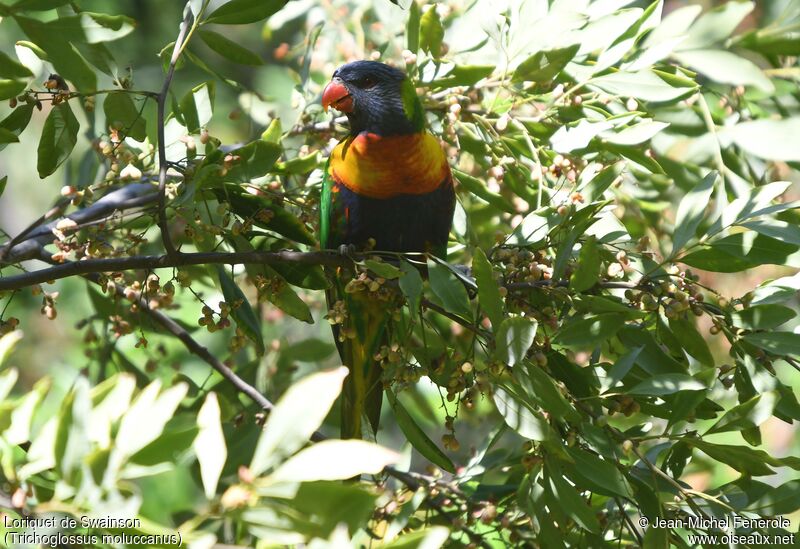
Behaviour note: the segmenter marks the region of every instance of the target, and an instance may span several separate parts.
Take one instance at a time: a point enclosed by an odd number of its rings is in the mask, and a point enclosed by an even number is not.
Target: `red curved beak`
[[[352,98],[349,92],[340,79],[334,78],[323,90],[321,103],[326,112],[330,106],[340,111],[347,113],[352,112],[353,106]]]

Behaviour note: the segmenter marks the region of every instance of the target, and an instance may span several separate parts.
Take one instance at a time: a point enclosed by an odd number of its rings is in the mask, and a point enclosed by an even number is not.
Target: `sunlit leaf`
[[[312,433],[319,428],[341,391],[343,381],[348,372],[347,368],[343,367],[337,369],[310,375],[290,387],[271,410],[255,450],[250,467],[256,476],[273,467],[308,443]]]
[[[444,30],[435,5],[430,5],[428,10],[421,16],[419,36],[420,48],[424,51],[429,53],[435,58],[439,58],[441,53],[441,47],[444,35]]]
[[[274,482],[304,482],[322,480],[341,480],[348,479],[360,474],[378,474],[387,466],[397,462],[400,456],[396,452],[369,442],[358,440],[327,440],[315,444],[301,451],[281,465],[269,478]]]
[[[193,443],[193,447],[200,466],[201,477],[206,497],[210,499],[215,495],[217,486],[227,455],[227,448],[220,421],[220,410],[216,395],[209,392],[198,414],[197,421],[199,431]]]
[[[695,232],[703,218],[703,214],[706,208],[718,177],[717,172],[710,172],[697,186],[684,196],[678,207],[675,224],[676,229],[673,235],[673,255],[695,236]]]
[[[525,357],[529,349],[533,343],[537,327],[536,321],[526,317],[517,317],[505,318],[496,330],[495,341],[498,358],[510,366],[514,366],[521,362]]]

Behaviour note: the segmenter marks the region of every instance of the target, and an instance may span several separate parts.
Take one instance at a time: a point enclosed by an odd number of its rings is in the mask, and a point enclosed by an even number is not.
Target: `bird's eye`
[[[359,79],[356,83],[359,88],[366,89],[373,87],[377,83],[374,79],[368,76],[366,76]]]

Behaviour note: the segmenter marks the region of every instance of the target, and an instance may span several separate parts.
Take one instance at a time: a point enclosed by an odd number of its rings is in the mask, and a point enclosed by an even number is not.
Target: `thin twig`
[[[273,403],[245,381],[211,353],[208,349],[199,343],[183,328],[171,318],[159,310],[150,308],[148,302],[140,293],[136,298],[139,309],[161,326],[168,332],[182,342],[188,350],[206,362],[240,392],[244,394],[265,410],[270,410],[274,407]],[[98,273],[84,273],[83,277],[99,285],[102,279]],[[115,283],[115,293],[119,296],[126,298],[125,287]],[[45,252],[39,258],[47,263],[53,263],[52,259]],[[79,264],[80,262],[70,263]]]
[[[178,253],[172,241],[169,231],[166,212],[166,186],[167,166],[165,135],[165,114],[167,97],[176,66],[192,17],[191,5],[187,1],[184,11],[184,18],[181,24],[180,30],[174,46],[168,70],[161,90],[158,96],[157,107],[159,174],[158,201],[158,223],[165,250],[169,256],[174,256]]]

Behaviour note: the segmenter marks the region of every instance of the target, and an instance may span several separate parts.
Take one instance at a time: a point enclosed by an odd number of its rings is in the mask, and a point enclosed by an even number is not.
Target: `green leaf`
[[[0,77],[11,79],[24,79],[33,77],[33,75],[29,69],[17,61],[13,59],[4,53],[0,51]]]
[[[450,536],[449,530],[441,525],[427,528],[410,532],[399,537],[390,543],[383,546],[386,549],[437,549],[443,546]]]
[[[231,151],[231,154],[239,156],[241,160],[230,169],[224,178],[228,181],[243,182],[248,182],[263,176],[267,174],[272,168],[282,153],[282,147],[278,144],[262,140],[256,140],[243,147]]]
[[[424,51],[430,53],[433,58],[438,59],[441,55],[441,47],[444,35],[444,30],[435,5],[430,5],[428,10],[421,16],[420,23],[420,48]]]
[[[420,25],[420,13],[419,6],[415,0],[413,0],[409,7],[409,13],[406,28],[406,42],[408,50],[416,54],[419,49]]]
[[[199,35],[209,48],[230,61],[240,64],[255,66],[262,65],[263,61],[260,56],[232,41],[220,34],[209,30],[200,30]]]
[[[101,13],[83,12],[79,15],[81,24],[87,43],[92,44],[116,40],[125,36],[134,30],[136,21],[131,18],[123,15],[112,15]]]
[[[403,259],[399,265],[404,274],[400,278],[398,282],[401,290],[406,298],[408,303],[409,309],[415,317],[418,313],[423,287],[423,281],[417,268],[407,261]]]
[[[574,466],[570,464],[561,463],[562,467],[566,468],[575,474],[587,488],[607,496],[619,496],[625,498],[631,497],[632,489],[619,469],[610,461],[576,447],[567,447],[565,449],[574,462]]]
[[[601,263],[596,238],[591,235],[582,245],[579,253],[577,269],[572,274],[570,278],[570,287],[577,292],[583,292],[594,286],[598,281],[601,269]]]
[[[451,473],[455,473],[455,467],[450,459],[426,434],[409,413],[396,396],[393,391],[388,390],[386,394],[392,406],[398,426],[400,427],[410,444],[424,457],[432,463],[446,471]]]
[[[222,265],[216,265],[217,276],[226,302],[231,308],[231,314],[235,320],[238,328],[250,339],[255,343],[257,352],[261,356],[265,351],[260,321],[241,289],[235,282]]]
[[[294,360],[308,362],[318,362],[322,361],[332,354],[336,348],[334,345],[320,339],[313,338],[309,338],[303,340],[288,347],[282,348],[281,353],[281,358],[285,357]]]
[[[89,440],[89,416],[91,409],[91,404],[89,396],[89,384],[85,377],[79,377],[72,389],[62,403],[57,423],[54,451],[58,470],[65,479],[69,479],[75,470],[80,469],[82,460],[88,454],[90,447]]]
[[[614,133],[606,133],[602,134],[603,139],[609,142],[622,145],[637,145],[646,142],[669,126],[669,123],[650,120],[645,120],[631,126],[625,127]]]
[[[731,1],[705,13],[696,20],[689,30],[685,38],[678,47],[681,50],[693,50],[707,47],[723,41],[731,35],[746,16],[753,10],[754,4],[748,1]]]
[[[728,465],[740,473],[756,476],[771,475],[774,471],[767,464],[781,463],[762,451],[743,446],[722,444],[715,444],[698,439],[686,438],[685,441],[692,446],[706,453],[710,458]]]
[[[0,178],[0,196],[1,198],[5,190],[7,183],[8,177],[7,175]],[[2,364],[2,361],[0,361],[0,364]]]
[[[321,480],[345,480],[361,474],[378,474],[387,466],[397,462],[401,457],[396,452],[373,443],[361,440],[324,440],[304,449],[281,465],[269,478],[273,482],[305,482]]]
[[[554,436],[554,432],[542,414],[531,409],[504,388],[497,387],[493,393],[493,399],[498,410],[508,426],[525,438],[538,441],[551,440]]]
[[[134,402],[121,418],[115,439],[114,450],[125,457],[131,456],[158,438],[162,433],[167,423],[172,417],[181,402],[188,392],[188,385],[184,383],[178,383],[162,391],[162,385],[160,381],[153,381],[141,391]]]
[[[525,359],[527,353],[534,341],[537,327],[537,322],[531,318],[515,316],[507,318],[502,321],[497,330],[495,338],[496,351],[497,357],[511,367],[515,366]]]
[[[201,478],[206,497],[211,500],[216,493],[216,489],[227,457],[227,448],[220,421],[220,410],[216,395],[212,392],[208,394],[197,416],[197,426],[199,431],[193,443],[193,448],[199,462]]]
[[[718,176],[717,172],[712,171],[688,193],[682,199],[678,207],[675,223],[675,230],[673,236],[673,246],[671,255],[674,256],[687,243],[694,237],[697,229],[704,217],[704,213],[714,189]]]
[[[734,431],[740,431],[744,429],[757,428],[771,417],[778,400],[778,394],[774,391],[768,391],[757,395],[742,403],[727,410],[723,416],[711,427],[705,432],[704,436],[716,433]]]
[[[493,65],[455,65],[452,69],[443,76],[437,78],[429,84],[435,88],[443,88],[459,86],[471,86],[483,79],[491,75],[496,67]]]
[[[265,265],[263,267],[267,276],[271,279],[272,283],[267,285],[262,291],[262,295],[269,301],[288,314],[306,323],[313,324],[313,317],[308,306],[285,280],[273,269]]]
[[[115,92],[107,95],[103,103],[103,107],[106,118],[106,126],[112,127],[120,132],[124,136],[128,136],[140,142],[144,141],[146,137],[146,128],[144,116],[136,106],[129,93],[123,92]]]
[[[795,317],[796,315],[795,311],[791,308],[776,304],[767,304],[748,307],[739,311],[735,311],[731,313],[732,325],[749,330],[770,330],[779,327]]]
[[[626,316],[618,313],[603,313],[589,318],[580,318],[572,317],[569,322],[562,326],[556,335],[553,342],[566,347],[585,348],[593,347],[610,338],[623,326]]]
[[[0,402],[4,402],[17,382],[19,374],[18,370],[16,368],[12,368],[0,373]],[[11,332],[0,337],[0,343],[2,343],[4,348],[3,356],[0,358],[4,358],[7,353],[6,349],[8,345],[15,337],[8,337],[15,332]],[[20,334],[16,333],[16,341],[18,341]]]
[[[62,103],[52,108],[45,122],[38,148],[38,158],[37,167],[40,178],[44,178],[52,174],[70,155],[77,141],[77,136],[79,129],[79,124],[68,103]]]
[[[560,391],[552,377],[539,366],[528,362],[513,370],[513,377],[519,384],[525,397],[553,416],[564,420],[577,422],[581,420],[581,417]]]
[[[282,136],[282,127],[281,123],[280,118],[273,118],[267,128],[264,131],[261,136],[261,140],[268,142],[279,144]]]
[[[767,55],[773,55],[796,56],[800,55],[800,42],[798,39],[798,32],[789,20],[786,23],[775,28],[775,23],[763,28],[758,28],[734,38],[736,46],[743,47]]]
[[[627,393],[633,395],[642,395],[659,396],[673,394],[682,391],[688,391],[705,390],[706,386],[695,378],[686,374],[659,374],[646,379],[628,390]]]
[[[726,84],[754,86],[767,93],[772,93],[775,88],[771,81],[757,65],[747,59],[729,52],[720,50],[690,50],[675,54],[676,59],[681,63],[704,74],[713,81]]]
[[[307,444],[313,432],[319,428],[339,395],[344,378],[348,375],[348,370],[345,366],[336,369],[313,374],[302,379],[291,386],[278,401],[268,417],[256,447],[250,466],[253,474],[257,476],[274,467],[302,447]]]
[[[798,246],[790,245],[775,239],[753,232],[748,231],[732,234],[682,258],[684,263],[703,269],[721,272],[734,272],[758,265],[767,264],[772,264],[784,266],[800,266],[800,261],[797,257]]]
[[[585,501],[578,493],[575,488],[566,482],[563,478],[562,473],[547,460],[546,463],[546,481],[553,498],[551,505],[556,505],[579,525],[583,529],[596,533],[600,531],[600,527],[594,512]]]
[[[578,189],[584,196],[588,203],[600,199],[606,191],[622,172],[624,165],[624,161],[618,161],[596,173],[591,179],[580,184]]]
[[[320,165],[320,155],[319,151],[315,151],[315,152],[305,156],[298,156],[285,162],[280,162],[276,163],[275,170],[276,173],[296,175],[304,175],[312,171]]]
[[[208,16],[204,23],[227,24],[246,24],[260,21],[269,17],[279,10],[285,5],[287,0],[231,0],[218,8]]]
[[[800,507],[800,479],[795,479],[787,482],[775,488],[771,488],[759,498],[748,505],[745,510],[763,516],[775,517],[795,513]]]
[[[541,50],[532,55],[522,62],[515,70],[512,77],[512,82],[521,82],[525,81],[542,82],[546,82],[555,78],[573,58],[580,48],[580,45],[576,44],[565,47],[549,50]]]
[[[347,527],[346,531],[355,532],[368,522],[375,508],[376,494],[367,487],[352,483],[346,484],[334,481],[303,483],[291,497],[291,508],[292,514],[298,513],[302,518],[295,523],[298,531],[303,530],[309,537],[334,539]],[[326,543],[320,547],[313,540],[309,545],[310,549],[316,546],[320,549],[335,549]],[[313,517],[306,525],[305,517]]]
[[[708,345],[704,337],[700,334],[692,321],[681,318],[674,318],[669,320],[669,327],[678,339],[686,352],[705,366],[714,366],[714,360]]]
[[[482,249],[476,248],[473,256],[472,269],[475,276],[478,287],[478,294],[479,302],[492,324],[493,330],[498,330],[504,318],[504,308],[502,298],[500,294],[498,282],[494,278],[492,266]]]
[[[31,429],[33,417],[38,410],[39,404],[47,396],[52,384],[50,377],[44,377],[35,383],[32,389],[25,395],[20,400],[11,413],[9,419],[10,423],[7,429],[2,433],[5,441],[11,444],[23,444],[30,440],[31,436]]]
[[[34,107],[31,103],[30,105],[21,105],[16,108],[5,118],[0,123],[0,128],[18,137],[25,129],[28,125],[30,121]],[[0,143],[0,152],[6,147],[7,143]]]
[[[800,356],[800,333],[784,332],[762,332],[743,335],[744,340],[765,350],[777,355]]]
[[[21,80],[5,79],[0,79],[0,100],[4,100],[12,98],[20,94],[26,87],[26,82]]]
[[[550,139],[553,150],[562,153],[569,153],[575,150],[586,148],[594,138],[612,127],[612,123],[608,121],[591,122],[585,119],[580,119],[576,125],[572,126],[563,125],[552,135]]]
[[[460,315],[468,319],[472,317],[472,313],[467,292],[463,285],[453,274],[448,267],[432,260],[428,260],[428,269],[430,285],[435,295],[441,300],[442,304],[447,311]]]
[[[637,72],[617,72],[591,79],[590,84],[597,87],[610,94],[625,97],[632,97],[646,101],[659,102],[675,102],[693,93],[695,88],[672,86],[651,71],[645,70]]]
[[[44,11],[57,8],[70,2],[68,0],[21,0],[13,4],[14,11]]]
[[[601,392],[605,392],[615,387],[618,382],[622,381],[634,365],[639,354],[642,350],[642,347],[635,347],[618,359],[610,369],[607,376],[602,380],[601,387]]]
[[[190,133],[197,133],[200,129],[208,124],[211,119],[213,112],[213,106],[215,94],[215,85],[213,81],[209,81],[195,87],[183,96],[180,102],[179,106],[183,124]],[[234,152],[245,158],[240,151],[252,145],[253,143]]]
[[[46,23],[31,18],[16,16],[15,21],[30,39],[39,47],[39,51],[46,51],[47,59],[54,67],[56,72],[66,79],[74,84],[78,91],[85,93],[91,92],[97,89],[97,77],[95,72],[70,42],[80,43],[85,42],[85,36],[78,16],[62,17]]]
[[[0,128],[0,144],[18,143],[19,141],[18,137],[12,132],[4,128]]]
[[[364,265],[372,272],[380,277],[387,279],[397,279],[404,273],[400,269],[391,264],[371,259],[364,260]]]
[[[800,229],[797,225],[774,219],[766,218],[754,220],[741,223],[742,226],[785,243],[793,245],[800,246]]]
[[[452,170],[460,184],[470,192],[498,209],[505,212],[515,214],[516,211],[512,204],[501,195],[490,191],[480,180],[465,173],[459,170]]]
[[[800,148],[796,147],[793,140],[800,132],[800,115],[777,120],[765,119],[742,122],[722,129],[719,135],[723,138],[729,138],[735,144],[746,152],[763,159],[789,161],[800,161]]]

